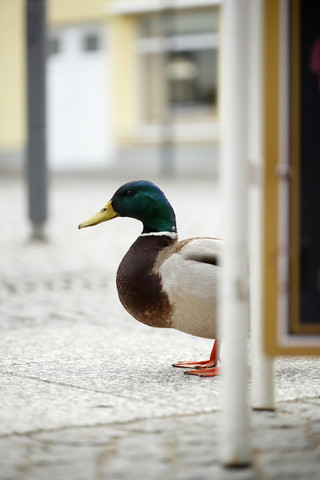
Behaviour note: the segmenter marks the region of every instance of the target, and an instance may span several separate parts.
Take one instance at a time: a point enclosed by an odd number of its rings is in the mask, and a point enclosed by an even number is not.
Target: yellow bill
[[[103,222],[107,221],[120,215],[118,214],[120,213],[115,212],[110,201],[97,213],[94,215],[90,217],[80,224],[79,223],[78,229],[96,225]]]

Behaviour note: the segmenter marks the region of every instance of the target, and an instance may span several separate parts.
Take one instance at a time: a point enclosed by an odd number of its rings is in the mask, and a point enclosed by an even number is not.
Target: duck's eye
[[[129,190],[125,192],[125,196],[127,197],[131,197],[133,196],[135,192],[133,190]]]
[[[106,210],[106,208],[103,208],[101,211],[101,213],[105,212]]]

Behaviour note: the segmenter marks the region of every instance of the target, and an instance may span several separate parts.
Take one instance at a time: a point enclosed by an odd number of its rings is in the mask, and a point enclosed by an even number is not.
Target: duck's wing
[[[170,283],[174,283],[181,286],[187,278],[189,287],[191,281],[202,284],[210,282],[210,278],[215,277],[217,270],[220,270],[219,265],[222,246],[222,241],[217,239],[216,238],[193,238],[179,242],[174,246],[166,251],[165,255],[160,260],[158,264],[158,268],[163,280],[163,285]]]
[[[174,321],[174,328],[195,335],[211,338],[216,338],[216,324],[215,319],[217,291],[220,274],[219,260],[222,244],[220,240],[212,238],[194,238],[180,242],[176,245],[175,250],[170,252],[160,265],[159,271],[163,288],[175,310]]]
[[[185,244],[181,241],[181,249],[177,253],[181,255],[185,260],[189,260],[206,264],[219,265],[219,259],[221,254],[222,242],[221,240],[215,238],[211,238],[194,238],[187,240]]]

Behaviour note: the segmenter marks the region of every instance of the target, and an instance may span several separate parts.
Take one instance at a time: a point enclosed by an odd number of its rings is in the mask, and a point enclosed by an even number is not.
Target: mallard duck
[[[216,318],[217,288],[220,275],[218,259],[222,241],[215,238],[201,238],[197,237],[179,241],[174,210],[164,194],[157,186],[150,182],[141,180],[127,183],[119,188],[108,203],[96,214],[90,217],[79,225],[79,229],[95,225],[120,216],[134,218],[141,221],[143,225],[142,233],[133,244],[119,265],[116,278],[117,289],[120,300],[125,309],[137,320],[149,326],[171,328],[196,336],[215,339],[209,360],[197,362],[186,361],[177,363],[172,366],[192,369],[184,373],[202,376],[216,376],[221,372],[217,365],[220,359],[220,343],[217,339],[217,322]]]

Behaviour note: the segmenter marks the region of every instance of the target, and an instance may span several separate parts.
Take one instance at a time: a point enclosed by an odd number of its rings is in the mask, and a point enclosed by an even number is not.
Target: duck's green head
[[[172,232],[176,233],[176,221],[174,211],[164,194],[154,183],[141,180],[129,182],[119,188],[115,193],[110,201],[96,214],[89,218],[79,225],[79,229],[90,226],[92,226],[119,216],[135,218],[143,223],[143,233],[162,232]]]

